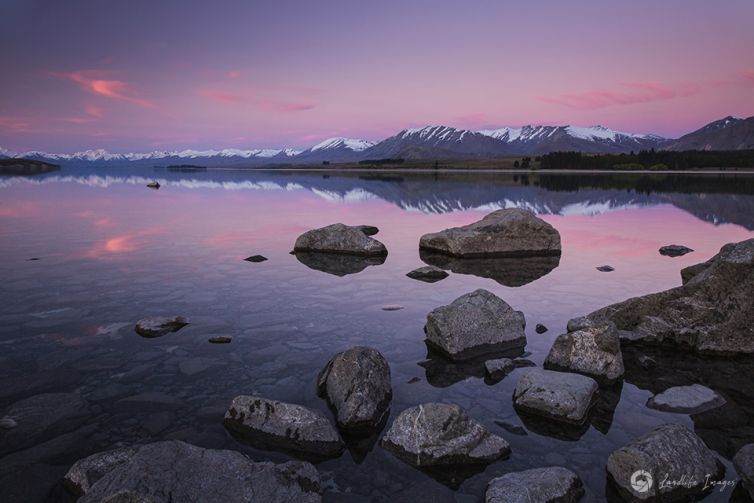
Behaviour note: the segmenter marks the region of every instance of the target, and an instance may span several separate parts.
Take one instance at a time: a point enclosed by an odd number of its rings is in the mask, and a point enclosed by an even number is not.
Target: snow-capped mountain
[[[311,147],[310,151],[326,150],[333,150],[343,148],[356,152],[362,151],[375,145],[375,142],[362,139],[355,139],[339,137],[334,137],[323,141],[312,147]]]
[[[325,140],[302,152],[296,156],[296,161],[304,163],[335,162],[347,162],[358,160],[362,152],[367,151],[373,147],[376,143],[368,140],[338,137],[334,137]]]
[[[730,116],[711,123],[670,143],[667,148],[671,150],[681,151],[686,150],[733,150],[754,149],[754,116],[745,119]]]
[[[473,131],[438,125],[406,129],[397,134],[378,143],[371,148],[364,152],[365,157],[372,159],[387,158],[401,158],[414,159],[431,158],[486,157],[504,155],[506,150],[504,143],[494,138]]]

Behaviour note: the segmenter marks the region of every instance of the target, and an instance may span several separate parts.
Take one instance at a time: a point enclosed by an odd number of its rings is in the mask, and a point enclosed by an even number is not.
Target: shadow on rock
[[[559,265],[560,255],[519,257],[461,258],[420,250],[420,259],[430,265],[459,274],[473,275],[479,277],[492,279],[502,285],[510,287],[522,286],[532,282],[548,274]]]
[[[499,352],[488,354],[464,361],[451,361],[428,345],[426,359],[417,364],[425,369],[426,379],[428,383],[435,387],[442,388],[448,387],[469,377],[484,379],[486,374],[484,365],[487,360],[504,357],[513,359],[522,356],[524,352],[524,346],[509,348]]]
[[[694,423],[695,431],[705,442],[708,446],[730,460],[743,445],[754,442],[754,388],[751,384],[751,377],[754,373],[754,356],[725,357],[703,356],[691,353],[668,351],[661,348],[624,346],[623,354],[626,371],[624,377],[627,382],[656,394],[660,393],[671,387],[701,384],[710,388],[725,398],[726,404],[720,407],[690,416]]]
[[[340,254],[305,252],[296,252],[295,255],[300,262],[311,269],[342,277],[351,274],[356,274],[371,266],[381,265],[385,262],[386,256],[363,256]]]

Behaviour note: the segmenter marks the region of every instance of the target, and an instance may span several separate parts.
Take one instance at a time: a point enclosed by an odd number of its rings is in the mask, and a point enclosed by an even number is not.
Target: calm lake
[[[58,482],[75,459],[117,446],[176,438],[204,447],[236,449],[258,460],[284,461],[288,455],[252,449],[228,434],[222,424],[225,409],[236,394],[255,394],[331,412],[315,392],[315,376],[334,353],[356,345],[372,346],[384,354],[392,368],[393,398],[390,421],[408,406],[435,401],[456,403],[512,445],[512,456],[475,473],[457,474],[452,480],[409,467],[369,440],[351,444],[340,458],[318,463],[327,501],[482,501],[487,481],[509,471],[560,464],[574,470],[586,484],[585,502],[607,499],[605,464],[610,452],[663,422],[687,424],[721,457],[728,478],[736,478],[730,459],[740,445],[754,441],[754,363],[747,359],[707,359],[659,351],[625,350],[626,375],[622,387],[603,398],[585,430],[567,434],[521,420],[510,399],[522,368],[495,384],[485,383],[482,364],[455,365],[426,350],[423,328],[427,312],[477,288],[486,288],[526,314],[527,358],[541,366],[555,337],[565,331],[567,320],[624,299],[681,285],[680,269],[711,258],[723,244],[754,237],[754,175],[428,173],[245,171],[176,172],[158,169],[102,168],[64,170],[32,178],[0,177],[0,383],[0,409],[41,392],[79,392],[90,409],[78,419],[35,434],[11,450],[0,444],[2,501],[70,501]],[[511,261],[467,267],[450,264],[451,276],[431,285],[404,276],[423,264],[417,245],[422,234],[473,222],[493,210],[510,207],[529,208],[554,226],[562,236],[563,256],[548,262]],[[349,261],[301,261],[289,253],[298,234],[335,222],[376,225],[389,253],[384,263]],[[723,408],[694,416],[647,409],[647,399],[671,386],[697,382],[710,386],[729,401]],[[136,321],[148,315],[183,315],[192,321],[184,330],[156,339],[143,339],[132,330]],[[687,245],[696,251],[677,259],[659,255],[658,247],[670,244]],[[707,501],[729,501],[732,489],[710,494]],[[208,344],[208,337],[232,335],[231,345]],[[243,258],[262,254],[270,260],[252,264]],[[642,353],[657,362],[648,369],[639,362]],[[538,322],[550,328],[544,335],[534,332]],[[155,179],[162,185],[158,191],[144,186]],[[598,272],[600,265],[613,265],[614,272]],[[405,307],[385,312],[387,303]]]

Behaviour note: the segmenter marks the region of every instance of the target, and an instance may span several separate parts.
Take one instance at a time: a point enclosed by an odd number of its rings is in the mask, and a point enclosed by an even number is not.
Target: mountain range
[[[754,149],[754,117],[743,119],[729,116],[711,123],[677,139],[671,139],[652,134],[637,134],[621,132],[602,126],[581,127],[571,126],[530,126],[475,131],[439,125],[405,129],[393,136],[377,142],[367,140],[336,137],[325,140],[305,150],[286,149],[258,149],[190,150],[119,154],[100,149],[67,154],[54,154],[37,151],[16,153],[0,148],[0,158],[17,157],[66,164],[87,164],[93,162],[124,165],[141,165],[200,164],[205,166],[242,165],[272,165],[307,164],[327,162],[338,163],[391,158],[416,159],[451,159],[537,155],[557,151],[578,151],[588,153],[618,153],[649,149],[684,150],[735,150]]]

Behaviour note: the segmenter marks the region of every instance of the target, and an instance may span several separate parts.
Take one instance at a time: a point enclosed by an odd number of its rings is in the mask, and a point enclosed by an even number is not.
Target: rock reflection
[[[659,348],[648,348],[628,347],[623,349],[623,354],[626,371],[624,378],[628,382],[656,394],[674,386],[683,386],[697,383],[709,387],[725,398],[727,403],[720,407],[690,416],[695,425],[695,431],[705,442],[708,446],[730,460],[743,445],[754,442],[754,388],[750,379],[754,372],[754,357],[723,357],[701,356],[690,353],[680,353]]]
[[[430,347],[428,347],[427,355],[425,360],[417,364],[425,369],[426,379],[428,383],[435,387],[442,388],[448,387],[469,377],[473,377],[481,379],[485,379],[485,369],[484,364],[487,360],[504,357],[513,359],[524,355],[524,346],[510,348],[503,351],[490,354],[463,361],[451,361]]]
[[[312,269],[341,277],[352,274],[358,273],[370,266],[380,265],[384,263],[386,258],[385,256],[368,256],[370,257],[351,255],[322,253],[304,252],[296,252],[295,256],[301,263]]]
[[[518,257],[463,258],[454,257],[420,250],[420,258],[427,264],[459,274],[465,274],[492,279],[503,286],[514,287],[522,286],[532,282],[548,274],[558,266],[560,261],[560,256]]]

